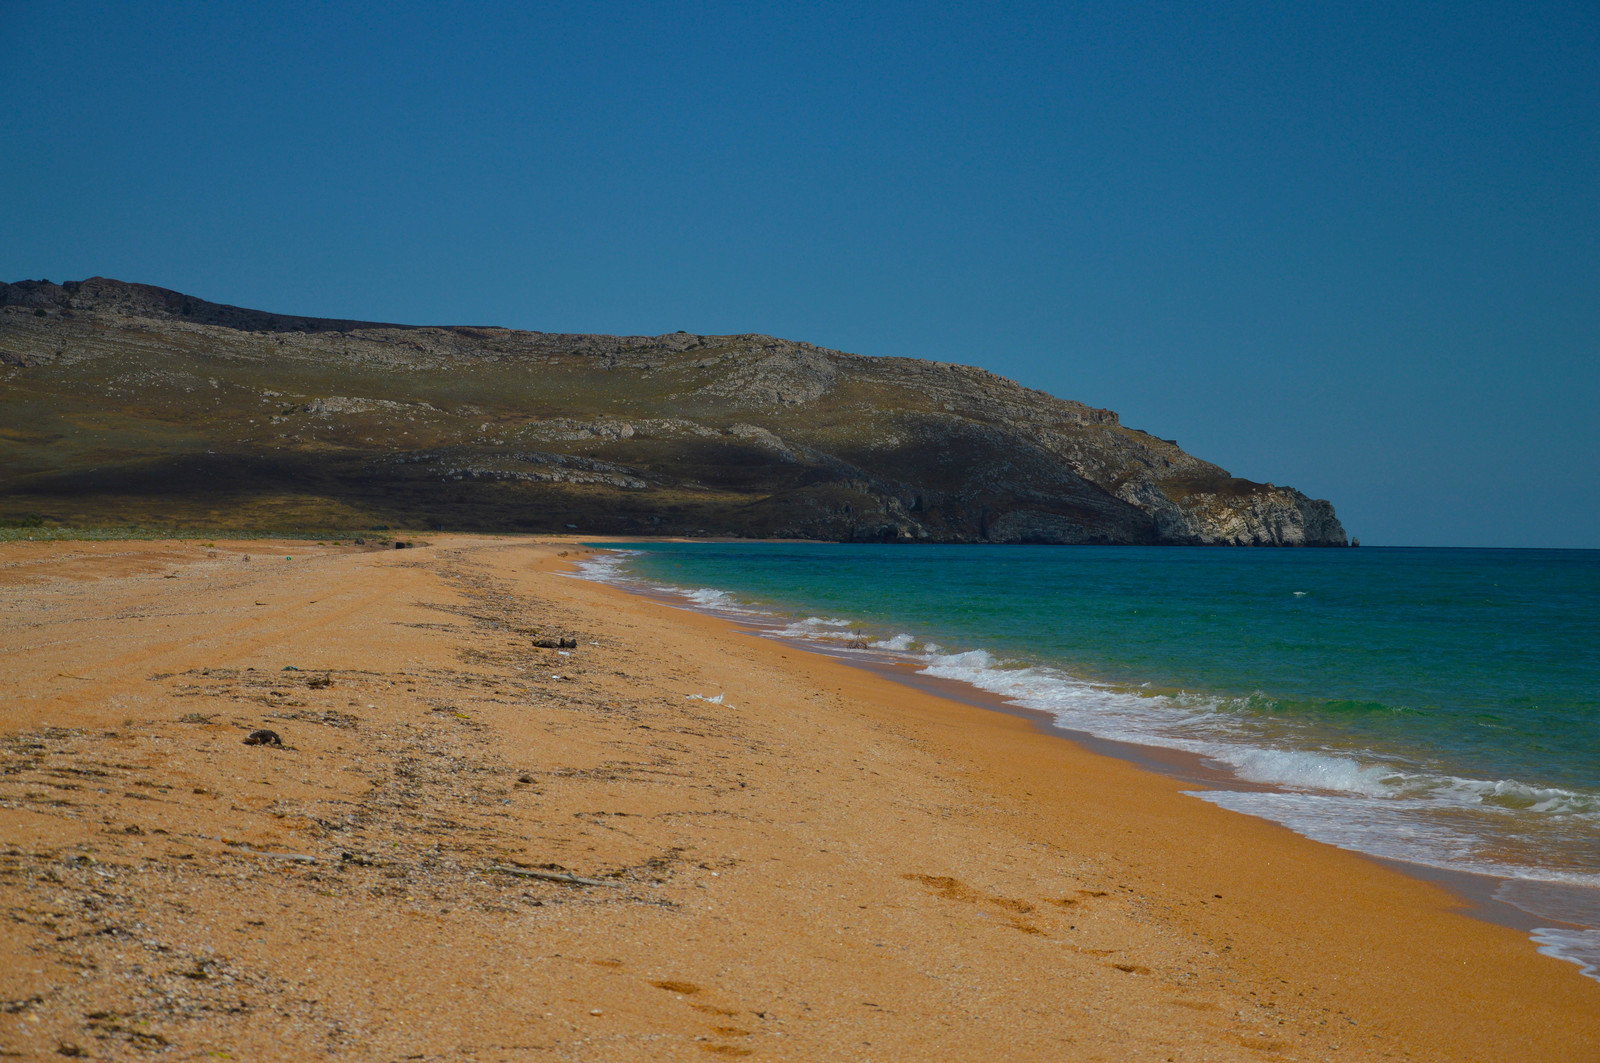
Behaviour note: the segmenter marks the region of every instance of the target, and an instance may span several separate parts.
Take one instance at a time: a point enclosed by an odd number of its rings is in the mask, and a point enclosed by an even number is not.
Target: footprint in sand
[[[952,877],[912,873],[907,873],[901,877],[920,884],[942,899],[977,905],[990,906],[1013,914],[1004,924],[1023,933],[1047,937],[1044,931],[1034,924],[1019,917],[1034,912],[1034,905],[1024,900],[996,896],[983,893]]]
[[[649,983],[655,987],[684,997],[700,993],[703,989],[695,983],[675,980],[658,980]],[[715,1043],[701,1043],[702,1050],[717,1054],[742,1056],[752,1054],[753,1049],[744,1046]],[[753,1037],[752,1032],[742,1028],[726,1025],[710,1026],[711,1032],[724,1037]],[[739,1012],[692,1001],[690,1007],[701,1012],[726,1018],[736,1016]]]
[[[701,987],[691,982],[666,980],[652,982],[653,987],[686,996],[695,994],[701,991]]]

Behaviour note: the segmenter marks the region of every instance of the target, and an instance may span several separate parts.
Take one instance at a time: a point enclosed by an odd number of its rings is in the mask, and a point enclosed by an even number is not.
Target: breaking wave
[[[1265,698],[1215,698],[1187,693],[1162,693],[1092,681],[1052,666],[1002,657],[982,648],[950,652],[912,633],[877,634],[845,616],[790,618],[750,605],[717,588],[676,589],[630,579],[623,570],[628,555],[620,551],[581,563],[584,577],[640,587],[679,598],[685,605],[751,621],[771,637],[808,643],[830,652],[909,662],[923,675],[964,683],[1019,707],[1045,713],[1059,727],[1114,741],[1185,751],[1253,787],[1194,791],[1193,796],[1230,810],[1271,820],[1318,841],[1376,856],[1452,871],[1498,876],[1516,884],[1563,890],[1575,896],[1600,898],[1600,876],[1592,867],[1592,839],[1600,833],[1600,793],[1527,784],[1516,779],[1468,779],[1372,750],[1320,748],[1266,713],[1251,710]],[[1587,976],[1600,978],[1600,930],[1545,928],[1532,935],[1542,951],[1578,964]],[[1507,902],[1563,922],[1567,918],[1519,894]],[[1588,915],[1600,927],[1600,900]]]

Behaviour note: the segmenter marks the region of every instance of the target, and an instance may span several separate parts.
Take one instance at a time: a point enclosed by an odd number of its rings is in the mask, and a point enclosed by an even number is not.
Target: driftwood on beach
[[[565,873],[521,868],[502,865],[493,865],[487,870],[528,878],[579,885],[621,888],[626,884],[621,882],[593,879]]]

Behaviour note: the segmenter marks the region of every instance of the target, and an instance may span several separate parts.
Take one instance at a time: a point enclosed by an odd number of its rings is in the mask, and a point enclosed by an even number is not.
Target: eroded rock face
[[[811,403],[825,396],[833,387],[837,373],[835,365],[826,355],[831,353],[773,341],[769,352],[738,365],[733,371],[705,387],[702,391],[708,395],[728,398],[737,406],[757,409],[773,406],[797,406]]]
[[[1304,546],[1346,545],[1344,532],[1329,502],[1310,499],[1297,490],[1267,484],[1252,485],[1255,489],[1244,495],[1203,492],[1184,495],[1181,505],[1164,494],[1159,484],[1150,482],[1124,484],[1117,493],[1152,514],[1160,541],[1174,544],[1251,546],[1260,545]]]
[[[1286,487],[1244,481],[1164,440],[1124,426],[1114,412],[1051,396],[974,367],[904,358],[870,358],[760,335],[607,336],[528,332],[486,327],[413,327],[281,315],[218,304],[164,289],[93,277],[83,282],[0,284],[0,372],[12,386],[0,391],[0,423],[17,426],[0,479],[0,519],[13,510],[87,523],[126,523],[152,516],[204,526],[414,526],[639,534],[728,535],[871,541],[1237,545],[1346,545],[1331,505]],[[101,436],[73,431],[82,422],[100,425]]]

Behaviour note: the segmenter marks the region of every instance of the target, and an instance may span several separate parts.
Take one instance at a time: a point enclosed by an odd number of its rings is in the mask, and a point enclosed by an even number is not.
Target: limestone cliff
[[[161,288],[95,278],[66,285],[30,280],[0,287],[0,376],[10,458],[0,476],[0,517],[29,511],[65,521],[166,521],[217,526],[362,528],[374,525],[804,538],[874,541],[1346,545],[1332,506],[1288,488],[1237,479],[1172,443],[1121,425],[1115,413],[1047,395],[973,367],[911,359],[866,357],[760,335],[628,337],[542,333],[480,327],[412,327],[281,315],[212,303]]]

